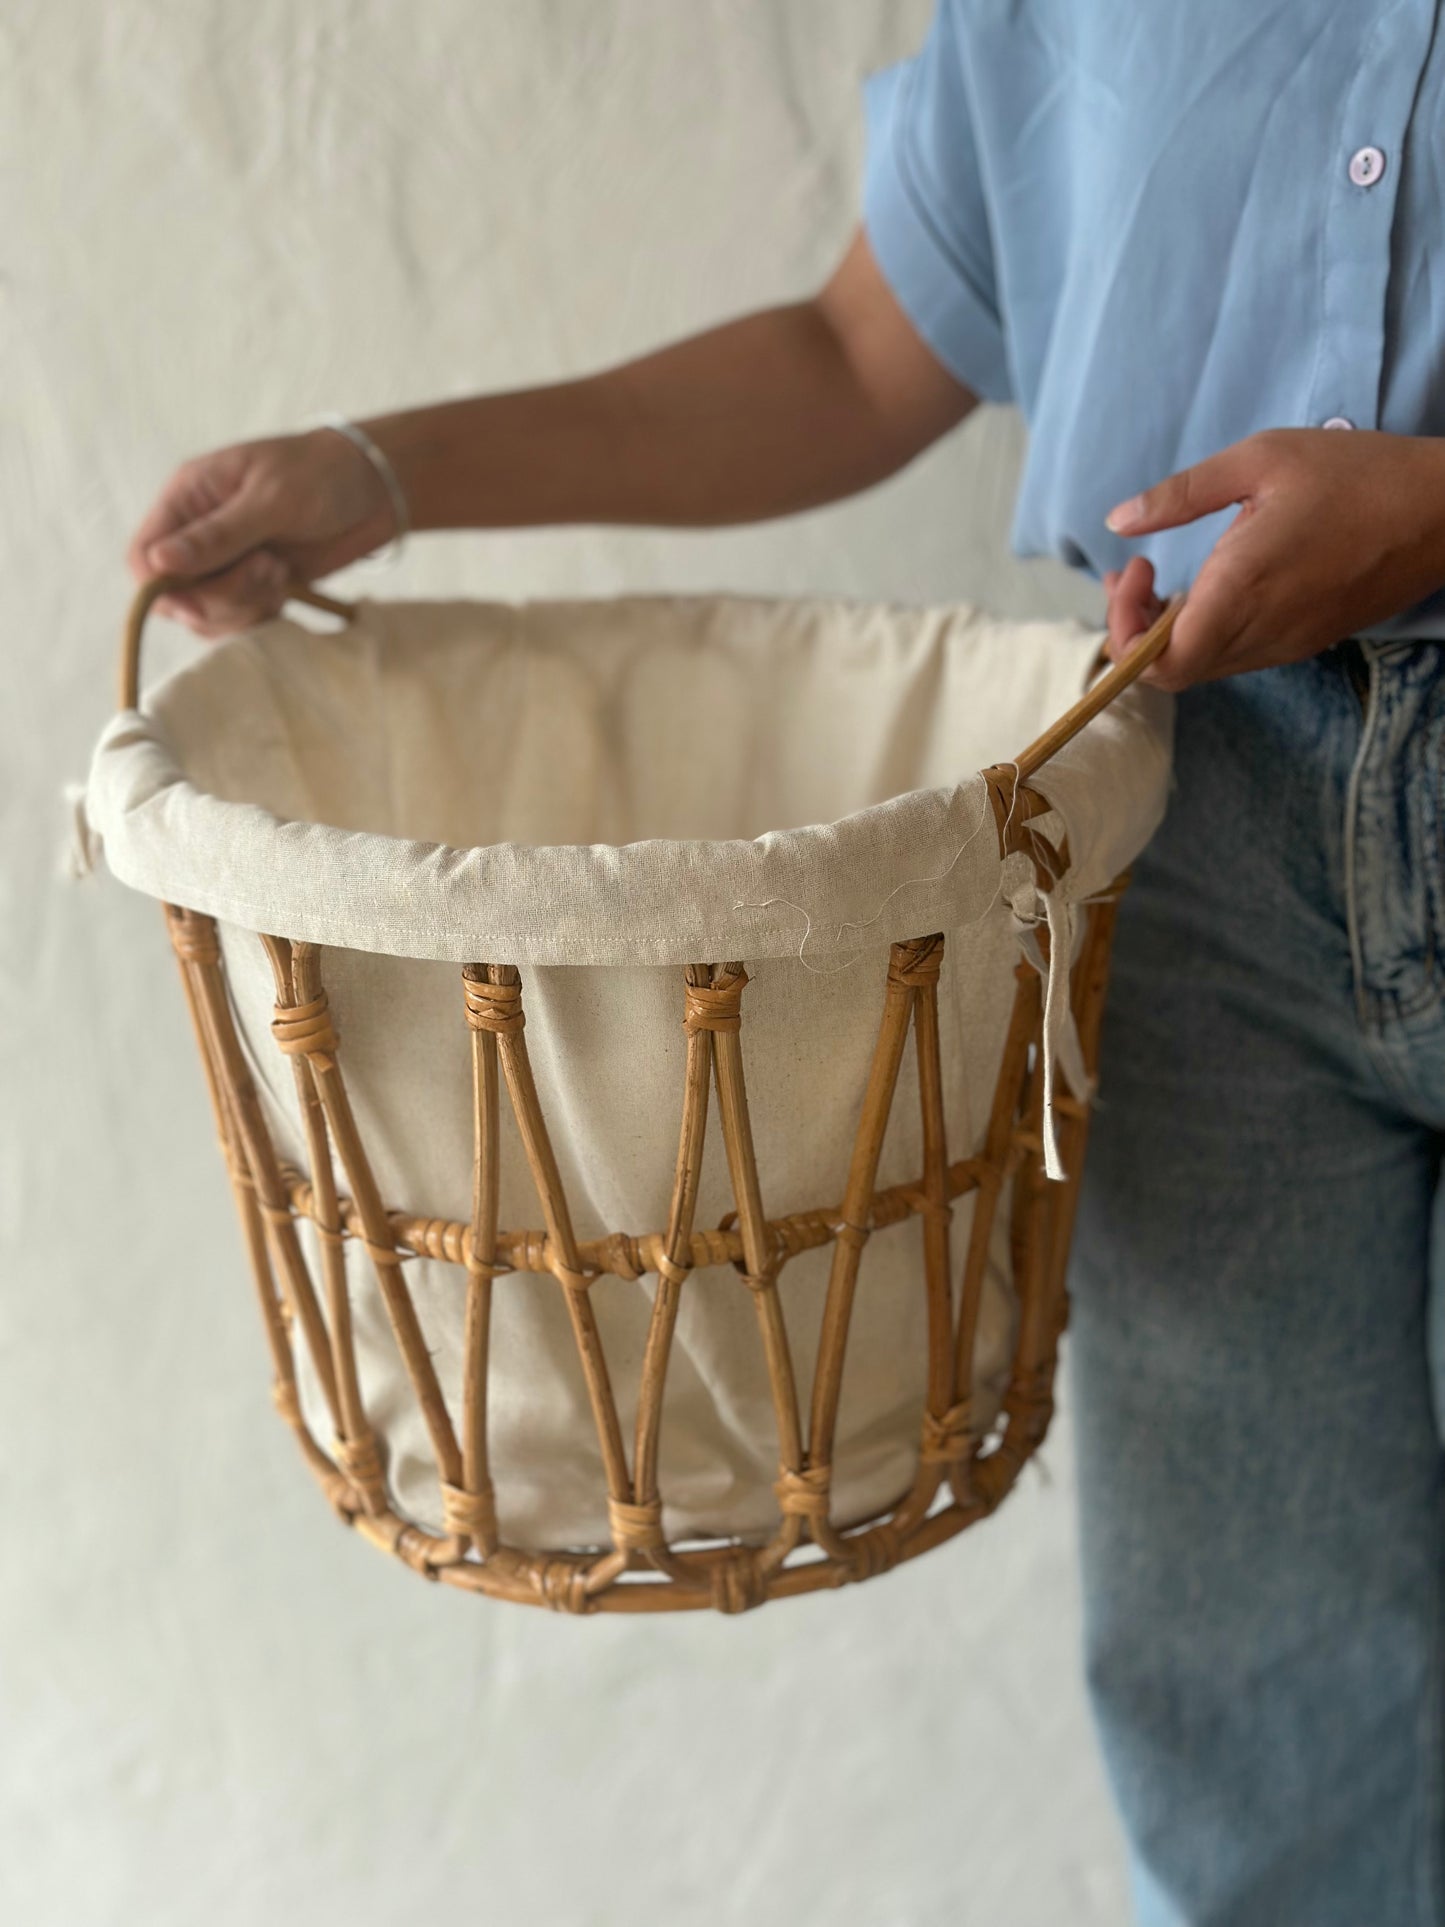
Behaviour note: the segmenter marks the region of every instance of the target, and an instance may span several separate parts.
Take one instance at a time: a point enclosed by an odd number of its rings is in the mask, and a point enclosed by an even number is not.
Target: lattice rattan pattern
[[[768,1220],[749,1119],[743,1050],[746,972],[741,963],[690,965],[681,975],[680,1016],[687,1039],[677,1157],[667,1224],[659,1230],[577,1239],[528,1057],[523,980],[509,964],[466,965],[459,1000],[474,1069],[474,1200],[469,1222],[417,1217],[384,1205],[351,1108],[316,945],[262,937],[275,982],[274,1042],[292,1066],[309,1170],[289,1168],[276,1153],[236,1030],[214,923],[176,907],[167,913],[236,1198],[272,1362],[274,1399],[338,1515],[423,1575],[475,1591],[570,1612],[712,1608],[733,1613],[791,1594],[871,1578],[949,1538],[997,1507],[1046,1433],[1066,1303],[1063,1279],[1088,1111],[1076,1098],[1060,1104],[1068,1181],[1050,1184],[1041,1171],[1040,976],[1022,963],[987,1129],[975,1155],[948,1161],[936,994],[946,946],[938,933],[890,947],[884,1004],[839,1203]],[[730,1263],[753,1301],[771,1395],[778,1456],[777,1527],[764,1545],[668,1543],[658,1474],[664,1388],[679,1305],[695,1268]],[[502,1543],[488,1461],[487,1412],[492,1281],[505,1272],[548,1274],[565,1297],[604,1466],[611,1543],[584,1554]],[[922,1223],[929,1356],[915,1479],[885,1516],[844,1532],[831,1519],[830,1475],[852,1305],[869,1239],[915,1215]],[[386,1487],[384,1450],[362,1404],[344,1258],[347,1239],[366,1249],[435,1459],[444,1536],[429,1533],[396,1510]],[[1019,1318],[1010,1378],[996,1426],[984,1437],[970,1413],[974,1337],[993,1223],[1012,1180],[1010,1235]],[[657,1277],[629,1455],[589,1287],[601,1275],[644,1276]],[[447,1408],[402,1268],[412,1252],[458,1266],[465,1274],[464,1376],[459,1413]],[[780,1293],[784,1267],[800,1251],[832,1245],[817,1363],[805,1399],[791,1358]],[[924,1167],[914,1182],[877,1189],[879,1155],[910,1033],[917,1059]],[[1090,907],[1072,995],[1087,1064],[1094,1068],[1117,894]],[[499,1146],[503,1089],[535,1183],[542,1228],[514,1230],[499,1223]],[[705,1133],[715,1104],[735,1207],[715,1230],[694,1223]],[[305,1347],[329,1412],[334,1438],[324,1446],[306,1426],[297,1393],[296,1347]],[[966,1191],[976,1194],[955,1313],[951,1206]],[[317,1237],[319,1279],[313,1279],[296,1231],[304,1217]],[[333,1151],[348,1189],[336,1188]]]

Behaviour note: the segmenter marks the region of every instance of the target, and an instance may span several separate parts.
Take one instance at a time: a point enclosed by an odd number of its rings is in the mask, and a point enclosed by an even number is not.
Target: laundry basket
[[[876,1575],[944,1540],[995,1509],[1046,1432],[1119,877],[1162,814],[1171,748],[1169,699],[1130,682],[1166,641],[1172,611],[1128,661],[1092,683],[1100,639],[1076,624],[996,622],[976,612],[711,596],[520,604],[304,600],[340,619],[329,631],[280,618],[208,650],[136,705],[141,629],[162,580],[138,594],[127,625],[121,710],[99,742],[83,807],[114,874],[165,903],[269,1345],[275,1402],[339,1516],[429,1579],[570,1612],[715,1607],[727,1612]]]

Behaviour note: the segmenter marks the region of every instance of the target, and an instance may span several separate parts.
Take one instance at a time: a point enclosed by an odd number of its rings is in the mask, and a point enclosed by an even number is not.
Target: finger
[[[161,571],[159,565],[152,565],[148,559],[150,549],[194,516],[196,512],[193,508],[188,509],[173,485],[154,503],[133,534],[127,549],[126,561],[136,581],[146,581]]]
[[[1107,527],[1114,533],[1132,537],[1183,525],[1247,499],[1256,477],[1255,467],[1243,444],[1235,444],[1203,462],[1169,476],[1155,486],[1115,507],[1106,518]]]
[[[239,459],[245,451],[228,450],[185,464],[176,470],[151,506],[132,537],[127,556],[134,573],[143,580],[161,572],[161,565],[149,560],[149,551],[164,539],[177,534],[223,507],[236,496],[244,480],[244,467]]]
[[[1134,557],[1118,575],[1108,608],[1109,654],[1116,659],[1127,650],[1128,645],[1152,623],[1162,606],[1154,590],[1154,566],[1144,557]]]
[[[1247,645],[1254,618],[1253,602],[1239,591],[1240,570],[1234,556],[1215,550],[1204,564],[1175,623],[1168,646],[1140,679],[1172,693],[1235,673],[1241,665],[1241,652]]]
[[[230,635],[277,614],[285,602],[291,579],[289,566],[273,552],[265,550],[255,552],[230,569],[186,591],[170,591],[156,606],[198,635],[211,640]]]
[[[244,488],[221,505],[147,544],[143,551],[144,561],[152,573],[176,573],[194,576],[217,574],[265,541],[273,533],[254,494]]]
[[[152,612],[169,620],[188,623],[193,620],[200,620],[200,608],[189,598],[174,591],[157,598],[151,606]]]

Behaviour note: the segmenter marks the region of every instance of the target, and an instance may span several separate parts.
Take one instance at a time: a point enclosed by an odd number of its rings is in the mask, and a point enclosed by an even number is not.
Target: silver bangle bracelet
[[[364,455],[380,478],[386,490],[393,512],[396,525],[394,534],[384,549],[364,559],[368,563],[397,561],[402,554],[406,538],[410,531],[410,516],[404,491],[388,458],[367,433],[353,421],[338,414],[329,414],[319,419],[317,426],[330,428],[343,435]]]

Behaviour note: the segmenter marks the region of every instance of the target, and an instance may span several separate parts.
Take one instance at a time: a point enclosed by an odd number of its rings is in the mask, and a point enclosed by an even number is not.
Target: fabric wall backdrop
[[[171,464],[190,451],[339,408],[351,412],[571,372],[817,283],[851,228],[861,159],[860,75],[910,50],[926,25],[927,0],[507,0],[315,0],[11,1],[0,24],[0,328],[7,376],[0,442],[0,593],[5,602],[3,961],[3,1652],[0,1656],[0,1916],[35,1927],[391,1927],[404,1919],[522,1916],[542,1927],[662,1920],[674,1927],[949,1927],[1007,1917],[1017,1927],[1116,1927],[1124,1913],[1118,1845],[1082,1707],[1066,1429],[996,1522],[874,1586],[740,1618],[574,1623],[428,1588],[332,1523],[269,1407],[262,1342],[172,964],[154,907],[107,881],[57,883],[58,785],[80,775],[110,699],[124,537]],[[897,482],[844,509],[720,537],[577,532],[422,540],[400,571],[351,582],[378,595],[721,588],[982,600],[1005,613],[1097,612],[1094,596],[1056,571],[1005,559],[1017,425],[988,413]],[[156,626],[156,672],[190,643]]]

